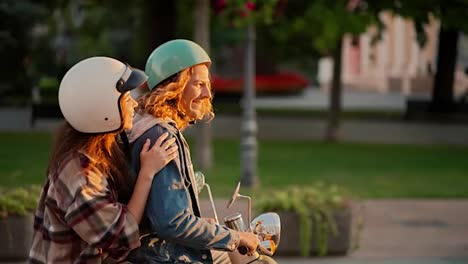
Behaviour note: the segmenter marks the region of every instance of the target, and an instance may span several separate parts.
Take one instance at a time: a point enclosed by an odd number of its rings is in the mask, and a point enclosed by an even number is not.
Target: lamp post
[[[244,83],[244,94],[242,100],[241,140],[241,185],[249,187],[256,187],[259,183],[257,172],[257,141],[256,137],[257,133],[257,125],[255,108],[254,104],[255,96],[255,28],[254,23],[251,22],[247,27],[246,42],[245,48]]]
[[[203,170],[207,170],[213,168],[213,159],[212,136],[211,126],[205,122],[201,122],[197,125],[196,132],[196,149],[195,147],[196,155],[196,163],[199,169]],[[196,0],[195,16],[194,14],[195,19],[194,23],[195,25],[194,40],[198,43],[209,53],[210,49],[210,31],[209,22],[210,24],[209,0]]]

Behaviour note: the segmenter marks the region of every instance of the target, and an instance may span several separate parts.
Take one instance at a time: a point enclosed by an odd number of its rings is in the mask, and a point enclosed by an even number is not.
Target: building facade
[[[440,24],[437,19],[431,18],[429,23],[425,28],[427,40],[423,47],[418,44],[413,21],[386,12],[381,14],[381,19],[384,23],[385,27],[380,40],[372,41],[378,30],[374,27],[370,27],[365,33],[358,36],[345,35],[342,52],[342,78],[345,89],[354,89],[383,92],[401,92],[408,95],[421,94],[431,94],[436,66],[438,39]],[[331,76],[332,63],[329,58],[323,58],[319,64],[319,79],[322,87],[328,87]],[[468,86],[468,79],[463,71],[465,66],[459,63],[455,75],[455,95],[459,95],[465,92]]]

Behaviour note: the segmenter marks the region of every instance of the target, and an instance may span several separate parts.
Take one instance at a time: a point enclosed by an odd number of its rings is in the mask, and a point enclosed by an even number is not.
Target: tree
[[[0,6],[0,15],[2,18],[0,22],[0,54],[2,58],[2,64],[0,76],[3,84],[0,88],[0,93],[7,93],[25,96],[29,95],[31,86],[28,74],[28,66],[31,60],[32,45],[31,45],[33,25],[46,16],[48,12],[46,5],[29,1],[24,1],[4,0]]]
[[[359,34],[365,31],[370,24],[378,22],[377,16],[364,8],[361,1],[351,0],[339,0],[335,1],[319,0],[310,1],[304,0],[288,1],[285,6],[281,17],[276,19],[272,29],[279,46],[287,47],[291,50],[296,50],[292,55],[305,56],[313,50],[319,51],[323,55],[332,55],[334,59],[334,66],[332,84],[330,92],[330,100],[327,127],[325,137],[326,141],[333,142],[338,140],[339,136],[341,105],[341,55],[342,39],[346,33],[355,34]],[[290,41],[300,39],[304,46],[299,45]]]
[[[134,58],[143,56],[135,56],[134,49],[140,38],[134,33],[141,29],[143,8],[141,8],[142,0],[135,0],[130,6],[127,1],[122,0],[102,3],[98,1],[44,0],[34,4],[47,11],[36,19],[33,15],[19,14],[8,20],[15,24],[14,20],[35,20],[29,24],[28,32],[37,32],[27,39],[18,42],[28,46],[32,62],[29,68],[36,68],[39,76],[44,75],[60,79],[67,68],[85,57],[100,55],[115,57],[123,61],[136,65]],[[22,6],[26,5],[27,1],[12,1],[17,5]],[[118,16],[112,15],[122,10],[127,10]],[[145,49],[144,54],[146,59],[147,53]]]
[[[145,20],[144,27],[146,28],[148,40],[147,44],[149,48],[149,53],[157,47],[163,43],[168,41],[174,39],[176,35],[177,15],[176,11],[177,1],[162,1],[144,0],[145,10],[145,15],[144,13]]]
[[[454,99],[453,87],[455,66],[457,54],[457,46],[459,35],[459,31],[468,32],[468,24],[464,22],[468,14],[468,0],[417,0],[407,1],[385,0],[367,1],[369,8],[376,13],[385,10],[390,10],[394,13],[413,20],[420,44],[424,46],[425,34],[423,26],[429,23],[429,17],[432,15],[439,19],[441,23],[439,35],[439,42],[436,73],[434,77],[434,84],[430,108],[430,112],[452,112],[456,110]]]

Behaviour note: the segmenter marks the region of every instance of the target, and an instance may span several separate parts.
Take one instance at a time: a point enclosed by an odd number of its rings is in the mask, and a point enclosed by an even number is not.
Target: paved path
[[[360,248],[351,255],[354,257],[387,258],[444,257],[464,257],[468,259],[468,200],[371,200],[363,202],[364,212],[364,226],[360,241]]]
[[[355,251],[344,257],[305,258],[299,257],[274,257],[279,264],[304,264],[308,263],[323,264],[450,264],[468,264],[468,200],[368,200],[354,206],[354,216],[361,215],[364,220],[364,227],[360,236],[360,247]],[[244,216],[248,216],[241,202],[236,202],[231,209],[225,209],[227,200],[217,200],[216,205],[220,222],[226,216],[235,212],[241,212]],[[202,200],[202,212],[210,218],[212,210],[207,200]],[[21,264],[25,262],[0,262],[4,264]],[[287,227],[283,227],[282,232],[287,232]]]
[[[342,140],[352,142],[388,143],[411,144],[457,144],[468,145],[468,124],[442,124],[409,122],[352,120],[347,120],[342,123],[341,134]],[[326,125],[325,121],[317,119],[302,117],[258,117],[258,135],[260,139],[282,139],[287,138],[291,140],[321,140],[325,132]],[[35,126],[31,127],[29,123],[30,117],[30,111],[27,109],[0,109],[0,131],[50,131],[56,128],[62,122],[57,120],[43,119],[37,121]],[[211,124],[214,136],[220,138],[240,138],[241,117],[217,115]],[[190,128],[186,134],[194,133]]]
[[[389,258],[385,259],[377,258],[360,258],[352,257],[330,258],[278,258],[280,257],[274,259],[280,264],[346,264],[468,264],[468,258],[455,258],[451,257],[445,258]]]
[[[420,123],[413,122],[409,123],[403,121],[399,122],[355,120],[347,120],[342,123],[340,135],[343,141],[356,142],[383,143],[414,144],[459,144],[468,145],[468,124],[442,124]],[[320,140],[324,137],[326,126],[326,122],[322,120],[302,117],[260,117],[258,120],[258,137],[261,139],[276,139],[303,140]],[[240,131],[241,121],[240,117],[234,116],[218,116],[212,121],[213,133],[214,137],[236,138],[240,138]]]
[[[374,110],[397,111],[405,112],[406,104],[406,96],[400,93],[380,93],[355,90],[347,90],[345,89],[342,96],[342,106],[344,110]],[[327,91],[316,88],[310,88],[305,90],[302,94],[287,96],[264,96],[256,98],[256,108],[273,108],[280,109],[284,108],[297,109],[306,109],[321,110],[328,109],[329,101],[329,96]]]
[[[326,264],[330,263],[347,264],[367,263],[372,264],[387,264],[426,263],[430,264],[443,263],[451,264],[468,263],[468,200],[412,200],[403,199],[399,200],[368,200],[353,206],[353,216],[355,224],[362,220],[364,224],[359,236],[359,248],[345,257],[323,258],[297,258],[277,257],[279,264],[286,263],[296,264],[309,263]],[[243,216],[248,216],[242,203],[236,203],[232,209],[224,209],[227,201],[219,199],[216,203],[220,221],[226,216],[235,212],[241,212]],[[212,211],[205,199],[202,203],[202,211],[210,217]],[[287,227],[282,226],[282,232],[287,232]]]
[[[328,258],[304,258],[298,257],[290,258],[278,257],[274,257],[275,261],[279,264],[468,264],[468,258],[455,258],[451,257],[441,258],[390,258],[386,259],[372,258],[364,258],[346,257],[334,258],[336,257]],[[0,262],[0,264],[27,264],[23,261],[17,261],[15,262]]]
[[[342,122],[341,137],[344,141],[415,144],[461,144],[468,145],[468,124],[442,124],[398,121],[360,120],[346,120]],[[298,140],[321,140],[325,134],[326,122],[320,119],[301,117],[260,117],[258,119],[258,136],[262,139],[277,139],[286,138]],[[390,93],[384,94],[372,92],[345,90],[343,94],[343,110],[377,110],[404,111],[407,97],[399,93]],[[328,103],[328,95],[326,91],[311,88],[306,90],[302,94],[290,96],[273,96],[256,98],[256,108],[268,108],[327,109]],[[60,122],[44,119],[39,120],[34,127],[30,126],[31,110],[23,108],[0,108],[0,131],[49,131],[55,128]],[[240,133],[240,118],[235,116],[228,116],[219,115],[212,121],[213,135],[217,137],[239,138]]]

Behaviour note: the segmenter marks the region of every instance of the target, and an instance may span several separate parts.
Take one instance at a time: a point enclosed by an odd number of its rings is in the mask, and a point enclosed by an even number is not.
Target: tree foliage
[[[413,0],[409,1],[395,0],[383,0],[373,1],[367,0],[366,5],[374,12],[379,12],[383,10],[387,10],[406,18],[412,19],[415,23],[422,24],[429,24],[429,15],[431,14],[440,19],[443,28],[457,29],[461,31],[468,32],[468,24],[464,21],[468,15],[468,0]]]
[[[422,47],[426,42],[427,37],[423,27],[431,22],[430,17],[432,16],[440,20],[442,29],[455,30],[466,32],[468,32],[468,23],[465,22],[465,19],[468,15],[468,0],[414,0],[410,1],[392,0],[384,0],[372,1],[369,0],[364,3],[372,13],[377,14],[383,11],[389,11],[396,15],[398,15],[413,21],[417,35],[418,42]]]
[[[221,18],[221,23],[228,27],[242,28],[246,26],[250,23],[253,23],[257,25],[262,24],[271,24],[277,5],[278,0],[215,0],[213,3],[214,12]]]
[[[347,0],[339,0],[335,1],[319,0],[312,1],[302,0],[298,1],[289,1],[285,7],[282,15],[276,20],[272,30],[274,35],[280,43],[284,43],[283,45],[291,46],[289,42],[290,39],[302,39],[302,42],[310,44],[316,49],[324,54],[328,54],[332,52],[336,46],[337,39],[344,35],[345,33],[358,34],[366,30],[367,26],[371,23],[376,21],[375,16],[364,9],[358,9],[354,12],[348,9]]]
[[[441,26],[439,33],[439,41],[437,59],[437,71],[434,77],[434,84],[431,103],[429,108],[429,112],[446,113],[457,111],[457,107],[454,100],[454,93],[453,89],[454,79],[454,73],[456,65],[457,49],[457,45],[460,31],[464,32],[468,32],[468,25],[465,21],[468,14],[468,0],[415,0],[411,1],[383,0],[378,1],[369,1],[369,8],[375,12],[378,12],[383,9],[390,10],[394,13],[413,20],[420,44],[424,44],[426,37],[424,26],[430,22],[430,15],[439,19]]]
[[[31,49],[31,30],[33,25],[47,14],[47,9],[43,6],[33,1],[25,1],[5,0],[0,3],[0,34],[0,54],[2,58],[2,70],[0,74],[2,81],[0,88],[0,94],[3,96],[10,92],[14,92],[18,94],[28,94],[27,72],[26,74],[27,55]]]

